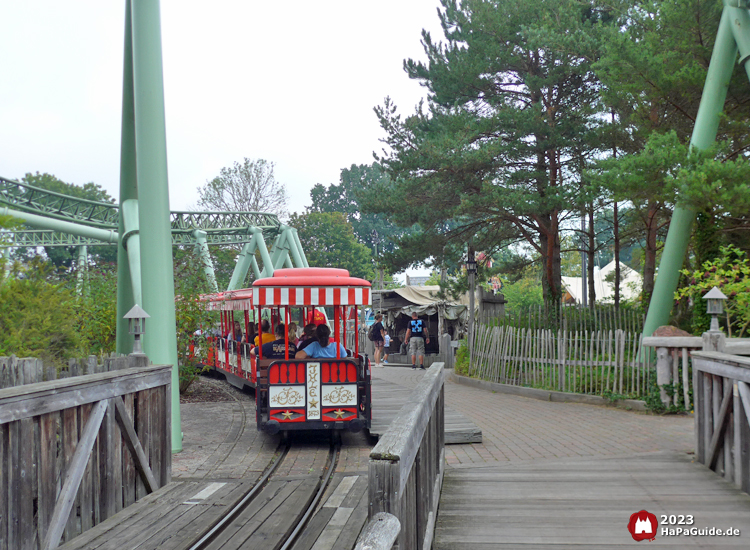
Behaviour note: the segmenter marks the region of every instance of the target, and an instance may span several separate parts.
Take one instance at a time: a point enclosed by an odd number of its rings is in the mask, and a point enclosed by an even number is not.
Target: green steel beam
[[[196,243],[196,247],[207,281],[212,292],[217,293],[218,291],[218,286],[216,281],[213,263],[210,255],[206,237],[206,232],[201,230],[196,229],[193,233]]]
[[[253,240],[245,244],[238,255],[235,267],[230,281],[227,290],[236,290],[242,285],[246,277],[249,268],[252,264],[252,259],[254,259],[254,254],[256,247],[257,239],[255,235]]]
[[[102,229],[56,218],[52,218],[28,212],[11,209],[6,206],[0,206],[0,215],[7,215],[22,220],[28,225],[45,229],[73,234],[85,238],[98,240],[102,242],[115,244],[118,240],[118,232],[112,229]]]
[[[123,93],[121,135],[120,179],[119,200],[121,204],[138,198],[136,167],[135,123],[135,112],[133,92],[132,25],[130,0],[126,0],[123,72]],[[129,324],[125,316],[136,303],[129,259],[124,243],[119,241],[117,251],[117,315],[116,352],[122,354],[129,354],[133,352],[134,338],[129,332]],[[126,225],[122,210],[118,210],[118,231],[122,236],[126,231]],[[136,285],[140,291],[140,270],[135,275],[138,281]]]
[[[738,25],[740,34],[747,34],[750,26],[742,27],[740,15],[747,16],[745,10],[725,7],[723,11],[691,140],[691,146],[701,150],[707,149],[715,140],[737,54],[737,44],[733,35],[733,26]],[[689,209],[677,206],[673,213],[668,232],[643,331],[644,336],[650,336],[658,327],[668,323],[679,278],[679,272],[683,265],[691,234],[691,229],[696,213]]]
[[[161,37],[160,28],[160,8],[158,0],[131,0],[132,28],[133,92],[135,111],[136,174],[138,185],[140,232],[148,236],[141,244],[141,262],[143,293],[143,308],[151,317],[148,324],[149,329],[144,338],[144,351],[153,363],[172,365],[172,452],[182,451],[181,419],[179,401],[179,377],[176,335],[175,303],[169,201]]]

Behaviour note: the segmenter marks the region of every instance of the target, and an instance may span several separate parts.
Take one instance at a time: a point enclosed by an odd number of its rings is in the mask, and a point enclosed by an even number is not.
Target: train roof
[[[202,295],[201,300],[207,303],[207,310],[242,310],[260,306],[286,306],[371,305],[371,283],[363,279],[352,277],[347,269],[307,267],[308,268],[287,268],[275,270],[272,276],[256,280],[251,288]]]
[[[363,279],[351,277],[348,270],[336,268],[288,268],[276,270],[272,276],[257,280],[253,284],[253,303],[257,306],[317,306],[350,305],[369,305],[371,296],[371,283]]]

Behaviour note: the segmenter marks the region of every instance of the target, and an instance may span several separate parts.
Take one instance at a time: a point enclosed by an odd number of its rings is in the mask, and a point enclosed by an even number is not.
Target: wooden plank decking
[[[601,548],[633,548],[636,543],[626,528],[631,514],[645,509],[661,520],[661,514],[694,515],[695,527],[740,528],[740,537],[663,536],[657,533],[656,543],[687,548],[748,547],[750,536],[750,496],[699,464],[693,463],[688,455],[674,452],[665,452],[614,458],[568,459],[515,463],[498,466],[446,470],[437,523],[434,550],[486,550],[500,548],[544,549]]]
[[[401,408],[406,402],[413,389],[382,380],[374,376],[372,382],[373,417],[370,435],[379,437],[386,431]],[[445,410],[445,444],[482,443],[482,432],[472,421],[446,405]]]

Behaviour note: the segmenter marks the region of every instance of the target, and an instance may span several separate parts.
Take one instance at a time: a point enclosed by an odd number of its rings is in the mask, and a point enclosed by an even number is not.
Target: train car
[[[358,431],[371,425],[371,383],[369,359],[360,352],[358,312],[370,303],[372,285],[366,280],[350,277],[348,270],[329,268],[290,268],[276,270],[272,276],[255,281],[251,289],[222,293],[208,297],[209,308],[222,311],[222,330],[232,326],[235,320],[244,321],[266,319],[271,322],[273,331],[276,324],[294,321],[301,326],[308,322],[325,322],[331,327],[331,341],[336,343],[337,357],[296,359],[287,350],[282,358],[263,358],[260,346],[250,353],[249,345],[237,344],[218,338],[214,347],[214,366],[236,385],[244,384],[255,388],[257,429],[272,433],[289,430],[306,430],[313,429]],[[339,350],[339,343],[348,349],[345,357]]]

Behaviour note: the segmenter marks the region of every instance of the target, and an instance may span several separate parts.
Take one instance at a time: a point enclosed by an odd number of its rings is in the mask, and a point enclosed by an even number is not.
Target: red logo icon
[[[630,520],[627,527],[634,540],[639,542],[643,540],[654,541],[658,527],[657,516],[644,510],[638,512],[631,515]]]

